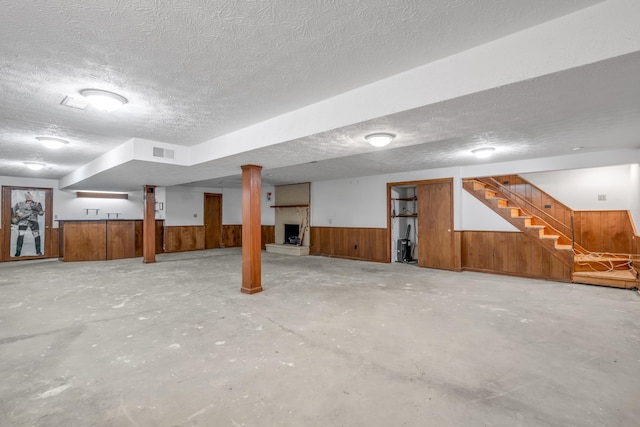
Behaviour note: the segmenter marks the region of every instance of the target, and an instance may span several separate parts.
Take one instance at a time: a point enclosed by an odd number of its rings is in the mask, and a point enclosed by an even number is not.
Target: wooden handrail
[[[504,192],[503,190],[505,190],[511,194],[515,198],[527,204],[531,208],[541,214],[540,216],[544,217],[549,218],[566,229],[567,233],[561,233],[567,236],[572,236],[573,241],[573,231],[572,227],[567,225],[562,221],[556,218],[543,210],[524,197],[510,189],[492,177],[487,177],[487,179],[494,183],[497,187],[496,190]],[[571,221],[573,221],[573,210],[569,209],[571,216]]]
[[[572,226],[568,226],[561,221],[544,211],[528,200],[502,184],[493,177],[485,177],[483,178],[474,178],[474,180],[481,182],[490,187],[489,189],[495,191],[500,192],[516,204],[522,204],[518,201],[520,200],[531,207],[530,211],[537,210],[543,215],[540,218],[550,229],[570,240],[572,248],[574,253],[587,253],[590,252],[575,243],[575,237],[573,227],[573,211],[570,209]],[[564,227],[568,232],[562,232],[550,224],[544,217],[551,218],[556,223]],[[517,200],[512,200],[506,192],[510,193],[510,195]]]

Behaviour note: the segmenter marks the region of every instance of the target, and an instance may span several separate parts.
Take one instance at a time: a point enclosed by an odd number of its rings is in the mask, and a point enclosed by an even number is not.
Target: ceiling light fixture
[[[490,156],[495,150],[495,148],[493,147],[481,147],[483,148],[478,148],[471,151],[472,154],[479,158],[486,158]]]
[[[383,147],[389,144],[396,136],[396,135],[389,133],[376,133],[365,136],[365,138],[372,146],[377,147]]]
[[[40,170],[46,166],[42,163],[36,162],[23,162],[28,168],[35,171]]]
[[[36,139],[42,143],[46,148],[53,149],[58,149],[62,147],[67,144],[68,144],[68,141],[63,139],[52,137],[36,137]]]
[[[101,111],[110,112],[114,111],[121,107],[129,101],[122,96],[115,93],[97,89],[85,89],[80,91],[80,94],[94,107]]]

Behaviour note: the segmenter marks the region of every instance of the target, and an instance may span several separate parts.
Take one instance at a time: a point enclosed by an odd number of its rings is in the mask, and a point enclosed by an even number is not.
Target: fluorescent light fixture
[[[79,92],[91,105],[99,110],[107,112],[111,112],[121,107],[129,101],[122,96],[115,93],[97,89],[86,89]]]
[[[40,170],[45,166],[43,163],[35,162],[24,162],[25,165],[30,169],[35,171]]]
[[[128,193],[115,192],[101,191],[77,191],[75,195],[79,198],[99,198],[120,199],[128,199]]]
[[[389,133],[376,133],[365,136],[365,138],[372,146],[377,147],[383,147],[389,144],[396,136],[396,135]]]
[[[490,156],[495,150],[495,148],[493,147],[481,147],[483,148],[478,148],[471,151],[476,157],[481,158],[486,158]]]
[[[58,149],[62,147],[67,144],[68,144],[68,141],[63,139],[52,137],[36,137],[36,139],[42,143],[46,148],[53,149]]]

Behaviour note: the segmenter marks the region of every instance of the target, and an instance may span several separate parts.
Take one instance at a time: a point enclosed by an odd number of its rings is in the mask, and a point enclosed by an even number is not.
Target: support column
[[[144,207],[143,230],[143,263],[156,263],[155,254],[155,193],[155,185],[144,185]]]
[[[261,282],[261,208],[260,204],[261,198],[261,166],[253,165],[243,165],[242,167],[242,285],[241,292],[251,294],[257,293],[262,291]]]

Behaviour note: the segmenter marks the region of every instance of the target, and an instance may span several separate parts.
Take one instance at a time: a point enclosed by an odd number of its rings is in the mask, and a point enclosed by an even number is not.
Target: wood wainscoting
[[[261,228],[261,248],[266,251],[266,244],[276,243],[275,242],[275,226],[273,225],[268,226],[262,225]]]
[[[575,239],[576,243],[588,250],[594,252],[622,253],[627,254],[638,253],[638,244],[634,238],[635,230],[634,223],[629,211],[623,210],[606,210],[601,211],[574,211],[574,228]]]
[[[204,249],[205,226],[172,226],[170,227],[165,227],[165,248],[164,252],[176,252],[200,250]],[[242,224],[228,224],[222,226],[222,248],[242,247]],[[274,243],[274,225],[261,225],[261,241],[262,249],[266,249],[266,243]]]
[[[241,247],[242,245],[242,224],[222,225],[222,248]]]
[[[60,255],[59,229],[60,228],[51,228],[48,241],[49,247],[49,253],[51,258],[58,258]]]
[[[231,225],[223,225],[222,232],[222,247],[226,248],[235,247],[242,247],[242,224],[233,224]],[[271,225],[261,225],[261,248],[266,251],[266,243],[275,243],[275,226]]]
[[[378,262],[389,262],[390,257],[388,241],[388,234],[387,229],[381,228],[362,228],[340,227],[311,227],[311,239],[310,254]]]
[[[164,244],[165,242],[164,252],[169,253],[187,251],[204,250],[205,244],[205,230],[204,226],[164,226]]]
[[[545,279],[566,282],[571,282],[571,269],[540,246],[536,244],[522,232],[474,231],[463,231],[461,240],[462,264],[463,270]]]

